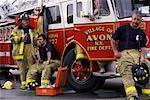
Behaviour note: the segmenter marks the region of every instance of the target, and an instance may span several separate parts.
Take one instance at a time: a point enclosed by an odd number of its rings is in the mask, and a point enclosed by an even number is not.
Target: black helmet
[[[147,65],[144,63],[143,63],[139,65],[137,64],[133,65],[132,70],[134,80],[137,85],[139,86],[143,85],[142,86],[146,85],[149,81],[149,71]]]
[[[19,21],[25,20],[29,20],[29,16],[27,12],[26,12],[22,14],[21,14],[18,20]]]
[[[29,85],[28,86],[30,90],[36,90],[34,89],[40,85],[36,82],[31,82],[27,84]]]

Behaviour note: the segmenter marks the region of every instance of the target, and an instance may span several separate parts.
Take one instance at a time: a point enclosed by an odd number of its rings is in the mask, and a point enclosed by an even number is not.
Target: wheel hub
[[[72,70],[71,74],[72,72],[72,76],[74,80],[75,81],[79,83],[83,83],[83,82],[87,81],[91,74],[90,67],[90,65],[88,61],[78,60],[79,61],[75,61],[73,64],[71,70],[72,68],[71,72]]]

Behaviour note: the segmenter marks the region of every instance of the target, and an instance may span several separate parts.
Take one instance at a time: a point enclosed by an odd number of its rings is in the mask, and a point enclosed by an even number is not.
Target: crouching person
[[[39,44],[39,47],[37,48],[36,55],[37,56],[36,63],[30,67],[28,72],[27,75],[27,85],[28,83],[30,89],[30,85],[34,84],[33,85],[33,87],[31,86],[32,88],[36,86],[37,84],[36,79],[37,81],[37,75],[40,74],[41,74],[41,86],[44,86],[50,84],[50,79],[52,75],[51,74],[51,70],[56,70],[60,65],[60,61],[56,60],[57,56],[56,51],[50,42],[48,42],[45,35],[43,34],[42,34],[38,36],[37,44]]]

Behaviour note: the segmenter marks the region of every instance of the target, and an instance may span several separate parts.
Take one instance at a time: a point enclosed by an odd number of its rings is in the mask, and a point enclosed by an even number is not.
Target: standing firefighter
[[[34,88],[35,85],[32,83],[36,83],[37,77],[38,74],[42,74],[41,77],[41,84],[42,86],[46,86],[46,85],[50,84],[51,73],[51,69],[56,70],[60,65],[60,61],[57,60],[57,54],[55,49],[51,43],[47,41],[46,36],[43,34],[42,34],[38,36],[38,41],[39,47],[37,51],[37,55],[36,64],[32,65],[29,69],[28,73],[27,74],[27,85],[28,83],[29,87]],[[30,83],[32,85],[33,84],[34,86],[33,87],[31,86],[30,87]]]
[[[124,86],[127,98],[129,99],[127,100],[138,100],[139,96],[139,95],[136,88],[134,78],[133,80],[133,76],[132,69],[133,65],[138,64],[140,60],[140,63],[147,63],[147,61],[144,57],[144,53],[146,45],[147,40],[146,39],[146,35],[143,31],[139,26],[142,20],[142,17],[140,12],[136,10],[135,10],[132,15],[132,20],[130,24],[122,25],[124,26],[119,27],[113,35],[112,37],[112,41],[111,42],[115,57],[118,58],[118,66],[119,66],[118,70],[120,74],[122,77],[122,79]],[[146,89],[146,86],[144,90],[143,88],[141,93],[150,95],[150,89]],[[140,38],[140,40],[138,41],[137,37],[138,38]],[[139,45],[139,41],[140,41],[140,47]]]
[[[24,13],[20,16],[19,21],[21,21],[21,25],[16,27],[12,32],[11,37],[11,41],[13,44],[13,49],[12,51],[13,59],[17,61],[17,66],[19,67],[20,75],[21,85],[21,89],[25,89],[26,87],[26,76],[28,69],[34,62],[34,49],[33,44],[38,36],[34,31],[29,25],[29,17],[27,13]]]

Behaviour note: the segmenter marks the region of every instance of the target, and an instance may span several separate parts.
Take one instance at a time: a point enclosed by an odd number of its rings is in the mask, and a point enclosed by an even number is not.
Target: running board
[[[93,72],[93,75],[96,76],[109,78],[120,77],[120,74],[119,73],[111,72],[102,73],[98,72]]]

